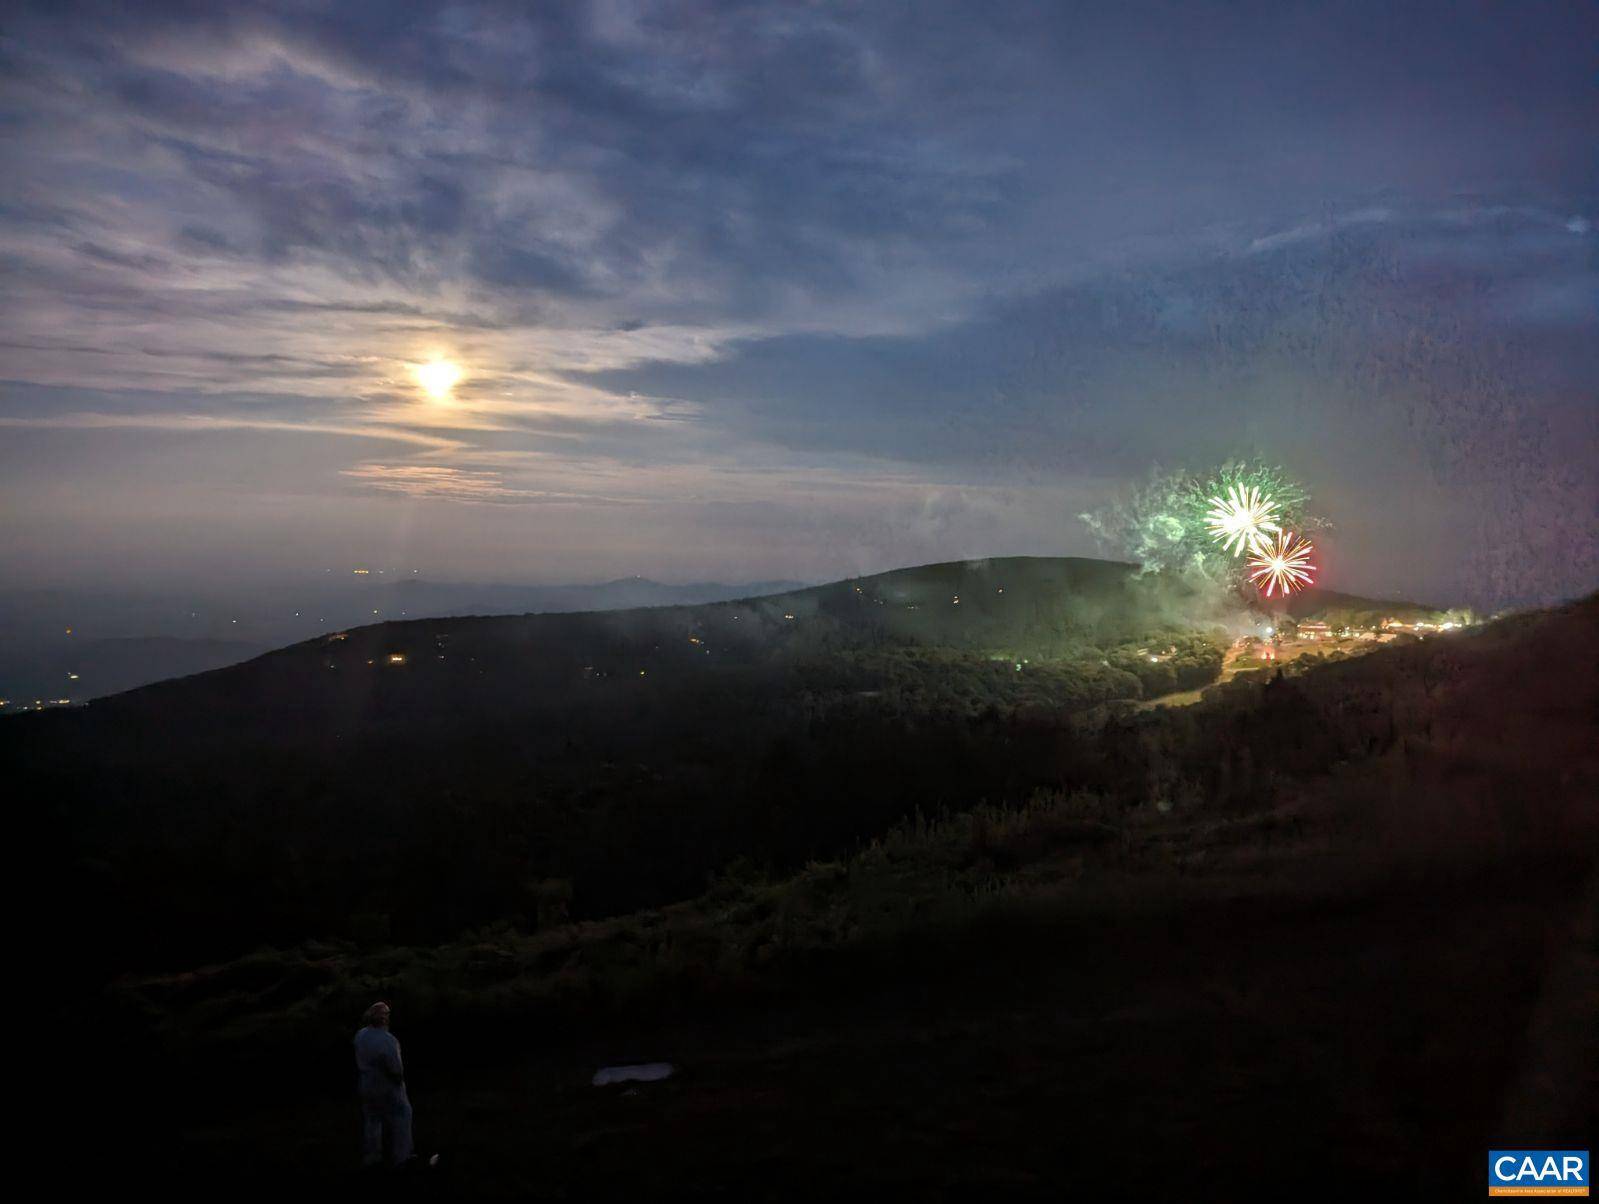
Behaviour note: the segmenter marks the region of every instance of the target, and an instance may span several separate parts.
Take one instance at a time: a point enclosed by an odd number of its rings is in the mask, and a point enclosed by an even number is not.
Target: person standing
[[[412,1110],[408,1099],[399,1043],[389,1030],[391,1009],[387,1003],[380,1001],[368,1008],[363,1017],[363,1026],[355,1035],[354,1046],[363,1119],[362,1160],[364,1166],[377,1166],[383,1162],[386,1146],[389,1166],[401,1166],[412,1157]]]

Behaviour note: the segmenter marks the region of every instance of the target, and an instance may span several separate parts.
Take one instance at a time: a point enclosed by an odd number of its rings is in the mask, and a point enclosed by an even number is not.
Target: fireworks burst
[[[1234,483],[1225,494],[1211,497],[1208,502],[1212,507],[1206,516],[1207,525],[1213,537],[1235,557],[1246,549],[1253,553],[1267,546],[1267,532],[1279,532],[1276,503],[1257,486]]]
[[[1311,584],[1314,568],[1309,559],[1314,545],[1290,531],[1279,531],[1272,542],[1262,544],[1254,550],[1249,562],[1251,584],[1262,589],[1266,597],[1272,597],[1275,590],[1285,596]]]

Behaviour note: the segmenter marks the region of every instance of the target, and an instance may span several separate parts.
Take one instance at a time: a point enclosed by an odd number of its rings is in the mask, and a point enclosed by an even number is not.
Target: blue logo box
[[[1588,1150],[1490,1150],[1488,1157],[1488,1195],[1493,1196],[1537,1196],[1588,1197],[1590,1193],[1590,1159]]]

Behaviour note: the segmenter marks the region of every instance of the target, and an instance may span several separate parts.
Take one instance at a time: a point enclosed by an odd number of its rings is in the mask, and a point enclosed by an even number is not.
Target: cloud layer
[[[253,3],[13,6],[0,42],[0,262],[5,553],[41,580],[106,544],[164,540],[141,516],[191,507],[229,513],[231,535],[297,526],[274,568],[343,554],[391,532],[400,506],[413,559],[465,573],[570,576],[590,564],[663,575],[821,575],[939,555],[1088,550],[1065,497],[1113,488],[1148,465],[1254,445],[1315,480],[1344,529],[1348,583],[1500,599],[1558,596],[1594,583],[1594,539],[1571,517],[1592,503],[1596,367],[1593,10],[1579,3],[1464,12],[1451,5],[875,5],[661,4]],[[467,375],[444,404],[417,390],[412,366],[439,355],[461,363]],[[235,466],[224,506],[208,471],[173,466],[180,445]],[[650,510],[654,546],[621,536],[617,510]],[[56,473],[68,462],[79,501],[63,505]],[[504,547],[473,561],[486,532]]]

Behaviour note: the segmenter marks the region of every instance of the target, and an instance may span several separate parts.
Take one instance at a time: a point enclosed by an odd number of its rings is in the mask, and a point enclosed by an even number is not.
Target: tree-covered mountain
[[[609,612],[407,620],[339,631],[212,672],[144,687],[74,711],[16,717],[0,725],[0,752],[44,827],[39,845],[60,862],[50,885],[103,903],[107,918],[95,935],[107,965],[234,953],[258,943],[362,932],[409,940],[445,939],[468,925],[523,911],[554,880],[577,915],[599,915],[681,899],[702,889],[708,875],[739,856],[781,869],[835,853],[920,808],[1025,799],[1037,788],[1071,787],[1083,773],[1074,718],[1107,705],[1202,687],[1218,677],[1226,644],[1251,621],[1239,602],[1177,579],[1095,559],[1010,558],[923,566],[765,597],[710,604]]]
[[[0,751],[48,827],[41,846],[65,860],[56,884],[108,903],[103,952],[114,962],[232,952],[255,943],[364,929],[429,940],[517,908],[547,879],[569,882],[576,913],[603,914],[694,894],[712,871],[739,855],[788,866],[869,835],[914,809],[975,795],[1016,798],[1059,778],[1065,718],[1086,708],[1213,681],[1221,662],[1227,606],[1179,583],[1104,561],[1018,558],[926,566],[744,601],[614,612],[415,620],[338,631],[222,670],[145,687],[74,711],[17,717],[0,726]],[[1011,726],[1016,715],[1038,717],[1024,733]]]

